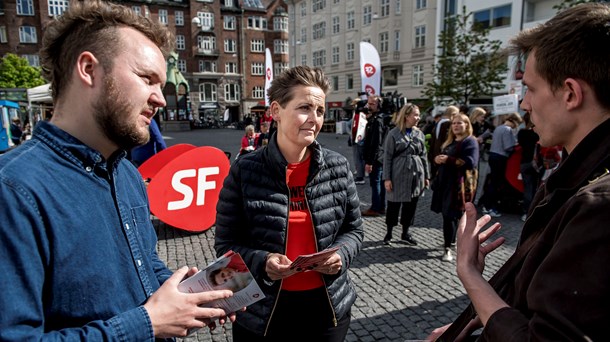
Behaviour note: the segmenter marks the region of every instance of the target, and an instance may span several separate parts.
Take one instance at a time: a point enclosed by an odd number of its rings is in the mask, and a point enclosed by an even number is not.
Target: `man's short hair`
[[[273,79],[272,83],[267,92],[270,102],[276,101],[283,107],[292,100],[294,95],[293,90],[296,86],[318,87],[326,94],[330,88],[330,83],[320,68],[314,68],[307,66],[298,66],[288,69],[277,77]]]
[[[118,32],[118,28],[125,27],[130,27],[142,33],[158,47],[165,58],[173,50],[175,42],[173,35],[165,26],[158,22],[137,14],[127,7],[100,0],[89,0],[85,1],[71,1],[69,9],[48,24],[45,29],[40,52],[41,66],[44,78],[51,82],[52,95],[56,101],[66,88],[71,78],[73,68],[79,55],[85,51],[91,52],[99,61],[104,70],[108,71],[112,70],[115,57],[123,47]]]
[[[604,108],[610,109],[610,6],[599,3],[584,3],[564,10],[545,23],[529,30],[523,31],[510,42],[513,52],[526,55],[535,51],[536,65],[536,71],[550,86],[553,92],[561,87],[566,78],[573,78],[582,80],[592,87],[596,98]]]

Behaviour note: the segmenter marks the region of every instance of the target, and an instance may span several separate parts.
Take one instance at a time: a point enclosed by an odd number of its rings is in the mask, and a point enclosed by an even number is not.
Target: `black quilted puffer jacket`
[[[237,322],[244,327],[260,335],[265,334],[281,285],[280,281],[270,281],[265,271],[265,261],[269,253],[285,254],[289,207],[289,191],[286,181],[287,162],[279,150],[275,133],[267,147],[242,156],[233,164],[221,190],[217,210],[215,247],[218,257],[230,250],[240,253],[267,297],[248,307],[246,311],[237,313]],[[356,187],[347,160],[340,154],[323,148],[315,142],[309,146],[311,154],[310,170],[305,191],[315,230],[318,251],[337,245],[343,245],[338,252],[342,259],[342,270],[335,275],[322,275],[333,307],[335,322],[346,314],[356,299],[355,291],[347,271],[362,246],[363,230]]]

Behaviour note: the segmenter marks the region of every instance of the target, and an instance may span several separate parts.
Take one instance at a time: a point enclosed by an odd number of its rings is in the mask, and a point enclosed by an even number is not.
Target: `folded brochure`
[[[240,255],[232,251],[229,251],[206,267],[190,277],[184,280],[178,285],[178,289],[182,292],[187,293],[195,293],[207,291],[227,289],[233,291],[233,296],[228,298],[214,301],[204,306],[221,308],[227,313],[235,312],[264,298],[265,296],[253,277],[251,273]]]
[[[312,254],[298,256],[292,263],[290,266],[291,269],[295,269],[300,272],[300,271],[304,271],[311,270],[317,267],[324,262],[342,246],[340,245]]]

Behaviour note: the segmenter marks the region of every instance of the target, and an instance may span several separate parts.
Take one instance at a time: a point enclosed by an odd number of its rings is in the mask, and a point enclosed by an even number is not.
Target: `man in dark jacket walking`
[[[383,146],[386,130],[383,119],[380,113],[380,108],[383,100],[378,96],[370,95],[367,100],[367,105],[370,115],[365,130],[364,153],[365,169],[369,176],[371,191],[371,207],[362,213],[362,216],[377,216],[385,214],[385,190],[382,184],[383,174]]]

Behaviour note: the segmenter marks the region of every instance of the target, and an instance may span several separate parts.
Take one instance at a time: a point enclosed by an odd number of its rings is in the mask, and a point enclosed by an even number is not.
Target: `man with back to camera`
[[[491,219],[487,215],[477,221],[475,208],[470,203],[458,229],[457,273],[473,304],[448,328],[439,341],[461,340],[480,327],[484,328],[478,341],[601,341],[607,338],[610,319],[610,275],[605,268],[610,262],[610,231],[607,224],[610,220],[610,135],[610,58],[610,6],[597,3],[586,3],[564,10],[541,26],[522,32],[511,41],[512,48],[527,57],[523,82],[528,87],[520,108],[530,113],[542,146],[564,145],[564,158],[560,165],[539,189],[531,206],[515,253],[488,282],[482,276],[485,256],[503,243],[503,237],[482,246],[499,227],[498,223],[482,233],[483,228]],[[433,340],[445,330],[447,326],[434,331],[428,339]]]
[[[51,81],[54,101],[54,115],[50,122],[39,122],[31,139],[18,148],[0,157],[0,195],[3,201],[0,211],[0,309],[0,341],[11,341],[64,339],[142,341],[186,335],[189,330],[214,325],[213,318],[226,319],[224,310],[198,306],[233,294],[229,291],[214,291],[192,294],[178,292],[177,285],[185,276],[193,274],[197,269],[184,267],[173,273],[165,266],[156,253],[156,235],[149,218],[150,212],[143,182],[135,167],[125,158],[126,151],[149,140],[148,127],[158,108],[166,105],[162,92],[166,79],[166,56],[171,51],[174,39],[164,26],[137,14],[125,7],[101,1],[73,1],[70,8],[46,27],[41,54],[41,65],[47,79]]]

